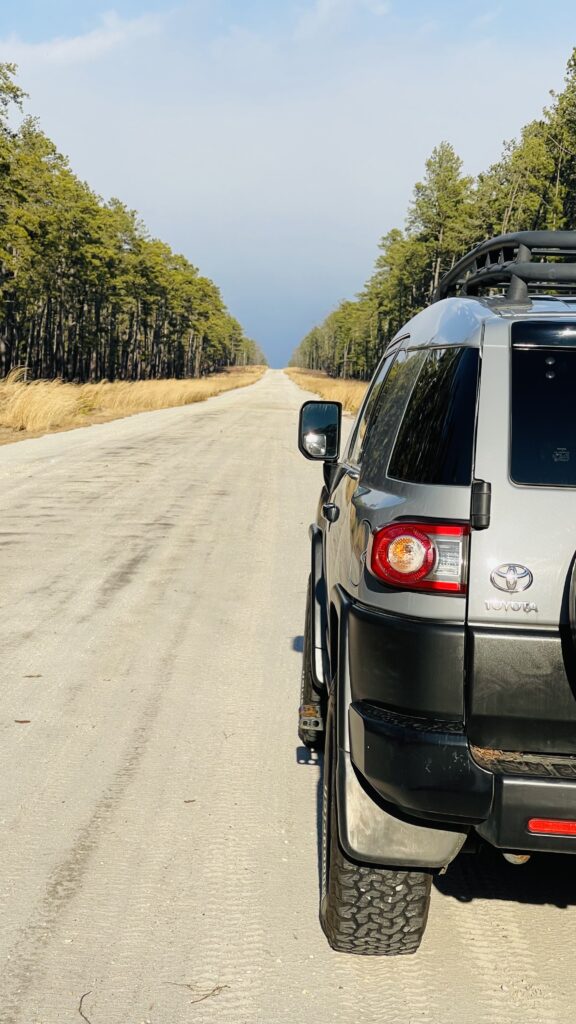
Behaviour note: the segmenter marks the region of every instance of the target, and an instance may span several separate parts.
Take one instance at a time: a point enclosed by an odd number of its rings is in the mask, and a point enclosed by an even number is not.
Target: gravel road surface
[[[547,857],[516,869],[495,857],[462,859],[435,885],[429,928],[419,955],[393,960],[352,958],[329,951],[317,922],[317,830],[320,765],[298,745],[296,730],[308,548],[307,532],[320,486],[320,471],[296,453],[296,417],[303,394],[279,371],[270,371],[258,384],[188,408],[158,412],[0,448],[2,689],[0,713],[0,1024],[186,1024],[190,1022],[281,1024],[323,1021],[404,1024],[563,1024],[573,1019],[576,912],[576,860]]]

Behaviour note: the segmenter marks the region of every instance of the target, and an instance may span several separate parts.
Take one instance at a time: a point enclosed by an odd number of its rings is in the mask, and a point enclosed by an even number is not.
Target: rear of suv
[[[441,283],[436,302],[413,318],[387,347],[342,453],[340,449],[341,410],[337,403],[307,401],[300,412],[299,448],[306,457],[324,462],[324,483],[315,524],[311,525],[311,566],[306,617],[299,735],[309,747],[324,745],[321,923],[332,947],[352,953],[390,955],[415,952],[425,930],[433,874],[444,871],[463,847],[486,841],[518,864],[536,852],[576,853],[576,436],[576,296],[576,232],[521,232],[484,242],[459,262]]]

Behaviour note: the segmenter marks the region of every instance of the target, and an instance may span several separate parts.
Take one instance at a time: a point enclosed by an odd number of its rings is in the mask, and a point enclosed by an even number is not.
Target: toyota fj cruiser
[[[316,523],[311,526],[311,569],[306,617],[299,736],[310,747],[324,742],[321,923],[332,947],[353,953],[387,955],[411,953],[418,949],[426,924],[432,879],[478,836],[519,864],[534,852],[576,852],[576,232],[519,232],[481,243],[444,277],[434,303],[412,319],[387,346],[342,454],[340,448],[341,408],[336,402],[306,402],[300,413],[299,448],[306,457],[324,462],[324,482]]]

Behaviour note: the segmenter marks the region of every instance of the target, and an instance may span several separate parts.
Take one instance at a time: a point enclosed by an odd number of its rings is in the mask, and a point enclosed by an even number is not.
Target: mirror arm
[[[337,469],[339,464],[337,460],[323,461],[323,472],[324,482],[327,489],[330,492],[332,488]]]

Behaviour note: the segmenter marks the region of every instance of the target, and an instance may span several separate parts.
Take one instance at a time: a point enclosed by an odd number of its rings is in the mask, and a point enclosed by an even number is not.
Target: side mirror
[[[300,452],[308,459],[320,461],[333,461],[338,459],[340,446],[341,418],[342,405],[336,402],[308,401],[301,407],[299,421],[299,435],[298,444]]]

